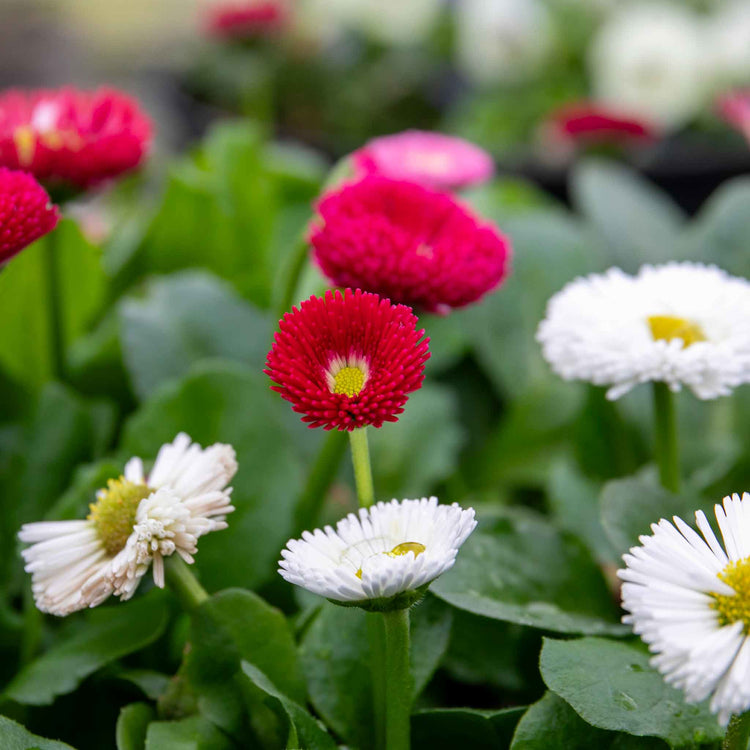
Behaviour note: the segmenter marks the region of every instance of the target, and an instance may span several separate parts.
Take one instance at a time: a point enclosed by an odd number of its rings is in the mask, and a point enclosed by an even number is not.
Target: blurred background
[[[233,114],[251,115],[276,135],[310,145],[334,160],[373,136],[414,127],[444,130],[465,136],[491,151],[504,171],[527,175],[564,199],[567,167],[584,150],[615,152],[667,189],[687,209],[693,212],[722,180],[750,169],[747,119],[726,114],[721,97],[750,86],[750,0],[697,0],[630,2],[599,0],[158,0],[2,0],[0,7],[0,86],[115,85],[128,89],[142,99],[158,124],[157,157],[179,150],[201,135],[211,120]],[[591,122],[591,110],[616,120]]]

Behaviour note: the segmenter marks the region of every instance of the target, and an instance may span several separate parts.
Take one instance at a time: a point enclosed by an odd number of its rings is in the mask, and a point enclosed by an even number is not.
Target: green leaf
[[[156,717],[156,713],[152,706],[145,703],[134,703],[122,708],[118,717],[116,728],[116,742],[117,750],[144,750],[148,726]]]
[[[227,284],[207,274],[196,272],[185,272],[152,281],[144,298],[127,298],[121,303],[120,314],[124,358],[136,393],[142,400],[153,394],[158,387],[168,380],[180,377],[198,360],[212,357],[234,359],[262,371],[271,337],[271,328],[269,318],[238,297]]]
[[[571,189],[574,203],[578,209],[593,225],[605,241],[610,253],[610,265],[617,265],[629,272],[635,272],[644,263],[664,262],[675,258],[685,217],[680,208],[664,193],[629,169],[616,163],[595,159],[588,159],[579,163],[573,171]]]
[[[155,641],[165,629],[168,617],[165,601],[161,592],[155,592],[135,601],[101,608],[90,613],[87,624],[69,638],[56,645],[19,672],[4,691],[3,696],[22,704],[43,705],[52,703],[56,696],[71,692],[87,677],[102,667]]]
[[[634,476],[608,482],[602,490],[600,502],[602,524],[608,537],[619,556],[638,543],[638,537],[642,534],[651,534],[650,526],[663,518],[670,519],[676,514],[689,523],[693,520],[695,511],[702,508],[707,511],[714,503],[708,504],[688,492],[680,495],[675,495],[660,487],[654,470]]]
[[[75,750],[71,746],[62,742],[46,739],[38,736],[31,733],[19,724],[3,716],[0,716],[0,739],[2,739],[2,746],[3,750]]]
[[[466,708],[450,708],[446,709],[431,709],[418,712],[412,717],[412,747],[417,748],[429,748],[433,750],[454,750],[459,747],[474,748],[497,748],[508,747],[515,726],[524,709],[520,708],[510,708],[497,711],[483,711]]]
[[[243,661],[242,670],[255,686],[261,690],[273,700],[285,714],[298,740],[296,743],[287,746],[309,750],[336,750],[337,744],[333,739],[302,706],[290,699],[275,686],[262,671],[250,663]]]
[[[477,615],[563,633],[620,634],[627,632],[617,621],[618,613],[599,568],[578,540],[558,531],[546,520],[534,513],[508,509],[498,512],[498,518],[488,520],[469,538],[460,551],[454,568],[439,578],[431,587],[432,592],[452,605]]]
[[[197,716],[175,721],[152,722],[148,727],[146,739],[145,750],[235,750],[236,746],[215,726],[208,721]]]
[[[453,617],[452,610],[435,597],[429,595],[410,611],[412,648],[411,653],[411,671],[414,682],[413,687],[415,698],[419,695],[429,681],[445,654],[449,644]]]
[[[636,739],[626,734],[603,731],[586,723],[567,703],[552,692],[548,692],[537,702],[530,706],[519,722],[514,735],[510,750],[589,750],[593,748],[600,750],[622,750],[642,748],[642,750],[665,750],[666,746],[660,739]]]
[[[639,736],[661,737],[674,747],[683,747],[721,740],[724,733],[710,712],[706,703],[691,705],[684,702],[681,692],[667,685],[660,674],[649,666],[649,654],[644,646],[595,638],[586,638],[569,641],[559,641],[545,638],[540,661],[542,675],[548,687],[569,703],[584,720],[597,727]]]
[[[458,422],[458,406],[451,391],[444,387],[428,384],[411,396],[407,408],[397,423],[387,423],[377,430],[370,430],[370,443],[375,484],[380,498],[402,497],[422,497],[439,482],[446,479],[456,468],[464,437]]]
[[[0,364],[15,378],[31,389],[41,387],[52,375],[49,317],[50,297],[47,282],[45,255],[48,246],[53,245],[60,277],[63,316],[62,325],[66,342],[72,343],[89,325],[102,304],[106,288],[106,278],[102,269],[98,250],[87,242],[74,222],[64,219],[55,231],[25,250],[6,266],[0,276],[0,314],[4,323],[0,328]]]
[[[234,445],[240,469],[232,482],[234,489],[232,500],[237,510],[229,516],[227,530],[208,535],[200,540],[196,566],[206,587],[213,590],[234,586],[253,588],[274,575],[279,554],[291,533],[293,507],[303,485],[302,460],[287,425],[304,428],[292,422],[289,406],[270,390],[266,377],[260,372],[250,371],[237,364],[215,362],[197,366],[182,380],[164,387],[128,420],[124,430],[123,449],[131,455],[139,455],[147,459],[155,455],[162,444],[173,440],[178,432],[185,431],[204,446],[218,441]]]

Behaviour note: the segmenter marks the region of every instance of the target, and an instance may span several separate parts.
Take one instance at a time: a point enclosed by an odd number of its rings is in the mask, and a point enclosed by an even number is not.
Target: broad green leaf
[[[113,676],[121,680],[123,680],[135,686],[148,698],[155,701],[167,692],[172,679],[170,676],[148,669],[121,669],[115,671]]]
[[[448,647],[453,617],[451,609],[435,597],[429,595],[410,611],[412,649],[411,656],[411,671],[414,682],[413,686],[415,698],[421,693],[437,668]]]
[[[579,541],[559,531],[542,517],[534,513],[508,509],[489,519],[471,535],[460,551],[455,566],[432,585],[431,592],[454,606],[477,615],[563,633],[620,634],[627,631],[616,622],[618,613],[601,572]]]
[[[90,612],[87,624],[76,631],[74,635],[54,646],[19,672],[5,690],[2,696],[23,704],[44,705],[52,703],[56,696],[71,692],[87,677],[104,666],[126,655],[139,650],[156,640],[165,629],[168,617],[166,604],[162,592],[155,592],[133,602],[119,603]]]
[[[444,387],[428,384],[411,396],[404,412],[397,423],[386,423],[379,430],[369,430],[375,485],[379,499],[424,497],[438,482],[446,479],[456,468],[464,437],[458,421],[458,406],[452,393]]]
[[[670,520],[676,514],[688,523],[692,523],[695,511],[702,508],[707,511],[714,503],[707,504],[699,498],[688,491],[680,495],[674,495],[660,486],[653,470],[635,476],[611,481],[603,487],[600,500],[601,520],[605,531],[616,552],[621,555],[638,542],[638,537],[642,534],[651,534],[650,526],[663,518]]]
[[[598,159],[588,159],[579,163],[573,172],[571,189],[574,203],[600,234],[609,250],[609,265],[616,265],[631,273],[636,271],[643,263],[657,263],[675,259],[680,251],[679,242],[685,219],[683,212],[667,195],[626,167]]]
[[[531,706],[521,718],[514,734],[510,750],[590,750],[594,748],[600,750],[666,750],[666,745],[659,739],[635,738],[627,734],[608,732],[587,724],[567,703],[552,692],[547,692],[541,699]]]
[[[545,638],[540,661],[542,675],[548,687],[571,705],[586,722],[600,728],[639,736],[660,737],[676,748],[721,740],[724,733],[710,712],[706,703],[691,705],[684,702],[681,692],[667,685],[660,674],[649,665],[649,655],[645,646],[596,638],[561,641]]]
[[[268,381],[262,372],[249,370],[238,364],[214,362],[196,366],[183,380],[164,386],[129,419],[124,430],[123,449],[127,455],[138,455],[146,459],[155,456],[162,444],[173,440],[178,432],[184,431],[204,446],[220,441],[234,445],[240,469],[232,482],[235,511],[228,518],[228,529],[205,536],[200,541],[196,564],[204,584],[210,591],[235,586],[253,588],[274,575],[279,553],[291,534],[293,506],[304,482],[301,458],[288,427],[291,421],[289,406],[270,390]]]
[[[148,726],[156,717],[156,713],[152,706],[145,703],[134,703],[120,709],[116,727],[116,740],[117,750],[144,750]]]
[[[145,750],[235,750],[237,746],[213,724],[199,716],[195,716],[175,721],[166,721],[152,722],[148,727],[146,738]]]
[[[412,718],[411,726],[412,744],[413,748],[429,748],[433,750],[454,750],[459,747],[472,748],[499,748],[508,747],[515,726],[524,709],[520,708],[509,708],[496,711],[483,711],[467,708],[446,708],[444,709],[430,709],[417,712]]]
[[[211,357],[238,360],[260,371],[263,367],[271,338],[271,327],[268,317],[242,299],[225,283],[210,275],[192,271],[181,273],[152,281],[144,298],[127,298],[121,303],[120,314],[124,359],[136,393],[142,400],[153,394],[164,382],[183,376],[194,362]]]
[[[30,389],[37,389],[52,376],[49,317],[51,300],[48,285],[46,254],[48,247],[52,247],[58,269],[63,316],[62,325],[65,339],[69,344],[82,334],[100,308],[106,289],[106,278],[102,269],[98,250],[87,242],[74,222],[65,219],[51,234],[35,243],[12,260],[0,274],[0,314],[4,323],[0,328],[0,363],[7,372]]]
[[[264,692],[285,714],[290,724],[293,734],[297,738],[297,742],[287,744],[289,748],[303,748],[307,750],[335,750],[338,746],[331,736],[327,733],[307,711],[304,707],[292,700],[277,688],[262,671],[250,663],[243,661],[242,670],[255,686]]]
[[[43,738],[33,734],[19,724],[4,716],[0,716],[0,735],[3,750],[75,750],[70,745],[57,741]]]

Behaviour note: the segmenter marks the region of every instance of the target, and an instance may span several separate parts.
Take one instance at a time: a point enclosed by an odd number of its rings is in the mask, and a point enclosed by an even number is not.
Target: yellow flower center
[[[697,342],[706,341],[706,337],[699,325],[689,320],[672,316],[649,316],[648,321],[653,339],[670,341],[676,339],[681,339],[683,342],[683,347],[686,348]]]
[[[390,557],[395,557],[402,556],[410,552],[414,553],[415,558],[425,551],[426,549],[425,545],[417,542],[405,542],[397,545],[390,551],[382,553]],[[355,574],[361,581],[362,575],[362,569],[360,567]]]
[[[106,490],[102,489],[97,494],[97,502],[90,505],[90,513],[87,518],[93,521],[98,534],[106,551],[110,556],[114,556],[123,549],[133,529],[135,522],[137,509],[141,501],[152,493],[151,489],[143,484],[136,484],[121,477],[116,480],[110,479]]]
[[[728,625],[742,620],[745,634],[750,633],[750,557],[736,562],[730,562],[718,575],[719,579],[733,588],[736,593],[732,595],[711,593],[714,600],[711,606],[717,611],[721,626]]]
[[[366,374],[358,367],[354,366],[345,366],[338,371],[333,377],[334,382],[333,387],[333,392],[339,394],[344,394],[351,397],[358,394],[364,386]]]
[[[13,139],[18,157],[19,165],[23,167],[29,166],[33,160],[36,147],[36,136],[34,130],[28,126],[22,126],[15,129],[13,133]]]

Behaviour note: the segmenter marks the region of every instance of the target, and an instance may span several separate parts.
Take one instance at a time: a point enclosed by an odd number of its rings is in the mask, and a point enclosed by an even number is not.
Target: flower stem
[[[298,502],[296,510],[296,533],[298,534],[307,529],[315,528],[319,523],[321,511],[327,492],[337,473],[346,448],[346,438],[339,430],[332,430],[327,433],[322,447],[308,476],[304,491]]]
[[[374,746],[378,750],[385,747],[386,687],[385,656],[385,626],[383,618],[379,613],[367,613],[368,635],[370,647],[370,664],[373,700]]]
[[[370,507],[374,501],[374,490],[366,427],[367,426],[349,431],[352,458],[358,499],[361,507]]]
[[[655,432],[655,451],[661,483],[664,488],[673,493],[678,493],[680,489],[680,475],[675,411],[673,394],[666,383],[656,382],[653,385]]]
[[[309,251],[307,239],[307,227],[303,232],[292,251],[286,282],[283,291],[278,310],[278,316],[280,320],[286,312],[290,311],[293,305],[296,301],[296,291],[308,258]]]
[[[730,721],[722,746],[723,750],[747,750],[748,744],[750,737],[750,711],[740,714],[734,715]]]
[[[199,606],[209,598],[207,593],[202,587],[186,563],[176,553],[165,559],[165,572],[168,583],[177,595],[186,611],[191,611]]]
[[[410,722],[412,691],[412,681],[410,671],[410,652],[409,610],[406,608],[383,613],[385,628],[385,703],[386,707],[385,728],[385,747],[389,750],[410,750]]]
[[[47,286],[47,302],[51,367],[53,379],[65,381],[65,344],[63,324],[63,307],[62,292],[59,273],[58,249],[59,228],[47,236],[43,242],[44,263]]]

